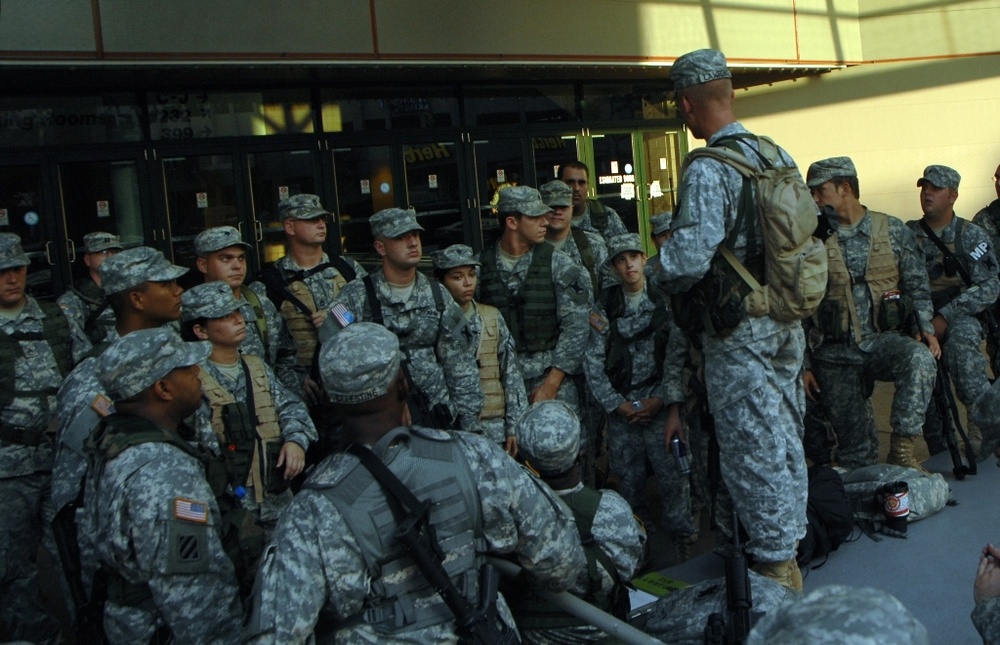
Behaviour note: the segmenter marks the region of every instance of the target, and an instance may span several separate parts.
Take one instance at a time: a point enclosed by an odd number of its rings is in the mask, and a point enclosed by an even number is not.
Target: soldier
[[[282,317],[259,283],[255,283],[260,289],[260,294],[244,284],[247,270],[246,252],[252,247],[243,241],[238,230],[229,226],[208,228],[198,234],[194,241],[197,268],[205,277],[205,282],[224,281],[231,287],[247,325],[246,337],[240,347],[240,354],[251,354],[263,358],[274,371],[284,386],[301,397],[307,370],[297,362],[295,344]]]
[[[460,427],[467,430],[475,428],[482,410],[484,398],[479,382],[479,374],[471,351],[472,333],[462,311],[441,285],[418,272],[417,267],[422,257],[421,228],[413,211],[393,208],[380,211],[370,218],[375,250],[382,258],[382,267],[362,280],[346,286],[336,298],[356,319],[380,323],[398,336],[406,359],[403,368],[411,385],[409,407],[413,422],[433,427],[448,428]]]
[[[801,373],[805,341],[800,322],[780,322],[768,316],[751,317],[739,312],[735,328],[723,335],[697,334],[703,350],[706,396],[715,421],[722,476],[750,538],[745,548],[756,558],[755,570],[788,587],[801,590],[801,575],[795,562],[796,542],[805,535],[807,490],[806,466],[801,443],[804,402]],[[661,274],[659,283],[671,293],[685,293],[700,284],[736,222],[744,180],[735,169],[709,159],[697,158],[688,166],[681,181],[679,205],[672,226],[672,240],[660,248]],[[675,62],[671,72],[680,113],[695,137],[705,139],[711,146],[724,137],[734,137],[751,163],[758,163],[759,140],[735,120],[731,76],[722,52],[708,49],[687,53]],[[747,230],[736,231],[733,253],[743,263],[763,254],[758,218],[754,213],[745,218],[757,244],[750,248]],[[679,414],[670,414],[665,432],[668,442],[680,428]],[[778,148],[781,164],[794,167],[794,160]],[[693,299],[684,304],[692,309],[697,306]]]
[[[84,551],[94,553],[107,583],[107,599],[103,611],[105,632],[110,643],[188,642],[193,643],[235,643],[243,616],[233,566],[219,541],[223,523],[206,475],[201,453],[189,443],[195,435],[182,421],[196,411],[202,399],[197,365],[209,357],[210,343],[184,343],[171,328],[135,330],[114,343],[97,359],[100,385],[114,403],[116,412],[103,421],[100,431],[87,443],[91,456],[80,536]]]
[[[0,629],[7,638],[41,643],[58,642],[59,626],[40,601],[37,563],[38,547],[44,535],[46,549],[55,554],[46,522],[52,517],[49,493],[53,463],[53,453],[49,428],[55,417],[57,387],[79,358],[91,348],[83,331],[58,305],[38,300],[26,294],[27,268],[30,263],[16,234],[0,232],[0,338],[0,419],[0,515],[3,519],[0,531],[0,561],[4,564],[0,584]]]
[[[230,483],[243,508],[252,514],[263,534],[250,523],[240,529],[255,539],[244,551],[251,563],[256,556],[249,548],[255,547],[258,556],[267,541],[280,513],[291,499],[290,480],[302,472],[305,464],[305,452],[316,437],[316,430],[301,399],[284,387],[267,364],[257,355],[239,353],[244,344],[248,324],[243,320],[241,303],[228,297],[232,288],[225,282],[217,281],[196,286],[183,294],[183,336],[187,341],[208,340],[212,346],[212,354],[200,365],[199,376],[203,393],[211,408],[211,424],[229,466]]]
[[[479,368],[480,386],[484,394],[484,406],[474,430],[503,446],[512,457],[517,455],[516,422],[527,406],[527,396],[512,337],[503,318],[495,307],[475,302],[474,297],[478,282],[477,271],[480,264],[474,257],[472,249],[466,245],[456,244],[432,254],[436,279],[442,283],[462,309],[468,322],[472,337],[469,348],[474,355]]]
[[[415,426],[400,426],[405,413],[408,382],[401,370],[403,357],[397,337],[379,325],[357,322],[340,331],[322,347],[323,382],[343,421],[346,434],[355,446],[350,453],[333,454],[318,467],[281,517],[260,573],[254,612],[246,635],[249,642],[300,643],[315,635],[318,642],[454,642],[458,636],[454,612],[430,584],[420,568],[443,566],[442,576],[467,606],[490,609],[510,627],[509,611],[503,597],[481,597],[480,587],[489,572],[482,566],[484,553],[513,554],[526,572],[526,580],[552,590],[569,588],[586,565],[570,512],[555,496],[487,439],[466,432],[447,432]],[[433,554],[420,565],[397,538],[399,524],[406,519],[396,493],[386,493],[386,475],[370,469],[381,461],[403,488],[431,506],[426,520],[433,526],[443,563]]]
[[[579,161],[571,161],[560,165],[558,172],[558,179],[566,183],[572,189],[573,217],[572,225],[580,228],[598,233],[606,240],[614,236],[628,233],[619,215],[612,209],[602,204],[598,199],[588,199],[589,183],[589,169],[587,165]]]
[[[984,335],[984,328],[978,317],[994,306],[1000,293],[997,262],[987,234],[983,229],[957,216],[953,208],[958,196],[960,176],[954,169],[939,165],[929,165],[918,182],[923,219],[906,222],[914,233],[929,276],[934,315],[931,322],[936,336],[941,345],[941,355],[953,382],[958,399],[969,409],[969,421],[979,426],[983,435],[980,452],[991,455],[1000,435],[1000,414],[984,395],[990,388],[985,357],[980,350]]]
[[[672,212],[667,211],[658,214],[650,218],[650,232],[652,241],[657,253],[650,257],[646,264],[646,270],[647,278],[649,278],[657,273],[659,269],[659,250],[663,244],[670,238],[671,233],[670,228],[673,218]]]
[[[668,453],[662,432],[669,411],[664,403],[680,403],[684,400],[680,376],[688,348],[683,335],[673,322],[667,305],[662,296],[647,288],[644,269],[646,258],[638,233],[610,238],[612,266],[622,283],[605,290],[590,317],[591,328],[584,363],[588,383],[608,419],[609,468],[620,480],[619,490],[647,527],[653,524],[646,501],[647,459],[652,466],[662,505],[661,526],[674,542],[680,561],[688,558],[690,545],[698,540],[698,530],[691,515],[690,488],[687,474],[680,471],[674,457]],[[667,391],[671,383],[677,388]]]
[[[578,227],[571,226],[573,199],[573,191],[565,182],[554,180],[541,186],[539,190],[543,203],[552,209],[548,217],[548,226],[546,230],[546,243],[567,255],[576,263],[584,267],[590,276],[594,290],[594,298],[608,281],[608,247],[601,235]]]
[[[581,569],[569,591],[600,609],[625,621],[629,610],[627,583],[636,571],[645,549],[646,535],[626,501],[612,490],[596,490],[581,483],[578,464],[580,422],[570,407],[561,401],[543,401],[531,405],[518,422],[518,433],[521,438],[522,458],[572,510],[581,542],[587,556],[587,566]],[[526,643],[555,643],[601,641],[608,637],[599,629],[568,616],[534,594],[511,594],[511,610]]]
[[[1000,248],[1000,167],[999,165],[993,177],[997,198],[977,213],[973,218],[973,222],[981,227],[986,231],[990,238],[991,245],[996,253],[996,249]],[[1000,375],[1000,349],[998,345],[999,339],[995,339],[991,333],[987,338],[987,346],[994,376]],[[993,315],[995,319],[1000,319],[1000,307],[993,306]]]
[[[827,238],[829,277],[826,295],[814,317],[806,322],[811,347],[803,377],[807,398],[820,402],[837,436],[836,462],[848,470],[878,462],[878,437],[870,396],[875,379],[896,383],[890,422],[892,430],[888,463],[921,469],[913,453],[933,391],[936,375],[935,360],[941,352],[931,321],[933,311],[926,273],[912,233],[900,219],[868,209],[859,200],[859,186],[856,168],[849,157],[835,157],[814,162],[809,168],[806,181],[818,206],[834,208],[838,222],[836,233]],[[927,345],[909,336],[914,312],[921,328],[917,334]]]
[[[94,345],[103,341],[115,323],[114,313],[110,308],[101,286],[99,267],[107,258],[124,249],[119,236],[104,232],[93,232],[83,236],[83,262],[89,273],[58,298],[57,303],[65,309],[67,315],[74,318]]]
[[[984,643],[995,643],[1000,642],[1000,568],[998,564],[1000,560],[1000,550],[992,544],[988,544],[982,550],[973,589],[976,606],[971,615],[972,620]]]

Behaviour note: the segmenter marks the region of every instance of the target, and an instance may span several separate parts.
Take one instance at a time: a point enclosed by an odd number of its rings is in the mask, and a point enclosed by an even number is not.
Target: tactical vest
[[[595,540],[592,531],[593,523],[603,492],[584,486],[580,490],[560,496],[573,513],[587,563],[588,588],[582,599],[604,611],[623,619],[628,610],[628,595],[620,579],[615,565]],[[572,616],[536,595],[529,593],[506,596],[519,628],[524,629],[554,629],[586,625],[582,619]],[[604,592],[599,567],[603,568],[614,582],[614,586],[610,592]]]
[[[614,284],[603,292],[601,298],[609,326],[606,348],[605,372],[615,390],[623,395],[631,390],[638,390],[658,381],[662,377],[663,365],[670,328],[668,324],[669,313],[665,303],[661,302],[654,289],[647,289],[647,293],[655,306],[649,324],[643,329],[630,336],[623,335],[619,328],[621,319],[626,313],[626,301],[623,287]],[[647,378],[636,384],[632,384],[633,358],[629,345],[649,337],[654,335],[654,348],[652,360],[655,367],[653,373]],[[649,360],[649,356],[642,359]]]
[[[355,539],[366,567],[366,577],[370,578],[370,589],[362,612],[336,624],[339,629],[358,623],[368,624],[381,634],[415,630],[454,621],[454,615],[415,564],[403,545],[396,537],[396,523],[383,490],[368,470],[355,461],[349,472],[332,484],[305,483],[304,488],[316,490],[337,508]],[[472,607],[478,604],[478,576],[485,548],[476,480],[456,440],[438,435],[425,436],[419,427],[401,428],[390,431],[372,449],[378,455],[389,454],[386,465],[421,500],[431,500],[429,519],[441,551],[446,557],[443,566],[459,592]],[[399,441],[409,442],[409,449],[388,447]],[[340,459],[356,459],[342,455]]]
[[[79,282],[75,288],[71,286],[70,291],[78,296],[85,305],[87,314],[84,321],[84,331],[93,344],[101,342],[106,337],[108,330],[114,325],[114,315],[110,316],[110,321],[101,319],[103,313],[109,309],[109,303],[101,288],[90,278]]]
[[[53,395],[58,391],[59,383],[54,383],[49,387],[39,390],[16,390],[15,362],[26,357],[21,343],[43,340],[47,343],[62,377],[66,376],[73,368],[72,343],[69,324],[60,306],[50,302],[36,300],[43,314],[41,332],[23,332],[17,331],[9,335],[0,331],[0,409],[7,406],[16,398],[34,398],[39,399]]]
[[[589,210],[591,225],[605,237],[609,219],[608,211],[599,200],[593,199],[587,199]]]
[[[270,356],[269,345],[269,332],[266,318],[264,312],[262,303],[259,297],[251,288],[245,286],[241,288],[241,293],[253,309],[255,317],[255,327],[260,338],[264,349],[263,355],[266,359]]]
[[[942,270],[936,278],[930,280],[930,288],[935,311],[938,311],[963,292],[966,287],[959,270],[953,270],[952,275],[948,275],[948,271]],[[956,224],[953,242],[945,244],[954,257],[954,261],[958,262],[971,275],[971,266],[962,241],[966,220],[955,215]],[[938,260],[942,267],[947,266],[944,254],[935,246]]]
[[[252,390],[252,397],[247,397],[254,402],[254,409],[247,416],[234,410],[238,404],[232,393],[228,390],[205,368],[199,371],[203,394],[211,405],[211,424],[224,454],[231,463],[234,473],[247,473],[247,477],[237,476],[248,489],[252,488],[257,504],[261,502],[271,488],[283,482],[281,475],[275,472],[275,463],[283,443],[274,402],[270,392],[270,384],[265,372],[262,359],[252,355],[245,355],[241,356],[245,369],[245,375],[249,375],[248,390]],[[234,425],[256,418],[255,432],[251,434]]]
[[[581,229],[571,226],[570,230],[581,256],[582,263],[587,270],[591,278],[592,287],[594,296],[598,293],[599,286],[596,262],[593,250],[585,232]]]
[[[554,281],[552,273],[552,255],[555,249],[546,243],[534,246],[532,261],[520,290],[516,296],[508,289],[497,268],[498,245],[490,246],[481,253],[480,282],[481,301],[497,308],[503,316],[516,344],[517,352],[537,352],[555,349],[559,335],[559,324]]]
[[[885,293],[898,289],[899,271],[889,238],[889,219],[885,213],[869,211],[871,218],[871,239],[865,273],[863,280],[868,286],[872,304],[872,325],[878,331],[887,331],[879,328],[879,314]],[[830,235],[826,241],[828,268],[828,284],[825,298],[826,304],[820,305],[825,309],[833,305],[839,313],[839,329],[823,329],[831,324],[814,315],[814,319],[822,330],[833,338],[841,338],[852,330],[856,342],[861,343],[862,331],[852,291],[853,280],[845,263],[837,235]]]
[[[484,404],[479,418],[483,420],[503,417],[505,413],[505,393],[500,372],[500,363],[498,354],[499,344],[499,310],[494,307],[477,303],[478,311],[482,321],[482,329],[476,356],[479,372],[480,383],[484,396]]]

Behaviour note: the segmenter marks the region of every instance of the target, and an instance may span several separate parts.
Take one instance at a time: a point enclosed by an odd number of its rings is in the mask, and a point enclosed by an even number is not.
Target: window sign
[[[313,116],[308,89],[236,93],[205,93],[150,92],[147,97],[152,140],[178,140],[244,136],[265,136],[277,134],[314,132]]]
[[[128,95],[97,95],[93,96],[25,97],[0,98],[0,147],[17,147],[127,142],[138,141],[142,139],[138,107]]]

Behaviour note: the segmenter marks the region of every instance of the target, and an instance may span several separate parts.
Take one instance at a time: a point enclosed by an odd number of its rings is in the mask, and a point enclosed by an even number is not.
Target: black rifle
[[[106,585],[100,584],[103,579],[100,571],[95,574],[95,580],[89,599],[83,581],[81,559],[77,538],[76,511],[82,503],[82,491],[78,500],[67,504],[61,508],[52,521],[53,534],[59,557],[74,606],[75,633],[77,642],[100,644],[105,642],[103,626],[103,613],[106,596]]]
[[[382,487],[397,524],[396,538],[400,540],[421,572],[440,595],[455,617],[459,643],[471,645],[514,645],[520,643],[517,632],[498,621],[496,610],[499,575],[492,565],[484,563],[479,572],[479,605],[476,609],[470,606],[451,580],[442,563],[444,556],[436,539],[433,526],[429,520],[430,500],[419,501],[414,495],[371,450],[353,443],[346,450],[356,456]]]
[[[726,597],[727,601],[725,617],[719,613],[714,613],[709,616],[705,629],[705,643],[712,645],[737,645],[745,642],[751,629],[751,619],[752,595],[747,563],[740,540],[740,528],[735,506],[732,511],[732,543],[728,545],[725,559]]]

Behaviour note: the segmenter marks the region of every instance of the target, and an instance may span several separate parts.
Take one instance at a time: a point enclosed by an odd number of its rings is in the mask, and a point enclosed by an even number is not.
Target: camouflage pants
[[[819,399],[837,437],[836,461],[842,467],[850,469],[878,463],[878,436],[870,397],[876,380],[894,382],[896,387],[889,421],[894,433],[904,436],[916,436],[921,433],[926,409],[932,396],[937,366],[928,349],[921,343],[910,337],[893,333],[882,333],[873,338],[870,351],[862,351],[852,344],[823,345],[813,353],[813,370],[820,387]]]
[[[35,643],[57,642],[59,638],[59,627],[54,618],[43,604],[40,594],[37,564],[37,556],[43,533],[41,524],[43,500],[49,493],[50,473],[33,473],[35,474],[0,479],[0,515],[3,519],[0,525],[0,629],[4,640],[23,640]]]
[[[980,348],[984,335],[982,325],[976,318],[969,316],[959,316],[950,321],[942,343],[942,359],[945,363],[959,399],[965,406],[971,406],[990,386],[987,371],[987,361]],[[995,425],[1000,426],[1000,410],[995,410]]]
[[[652,520],[647,502],[646,486],[648,478],[647,461],[651,466],[662,503],[661,527],[674,539],[687,537],[697,533],[691,513],[690,485],[687,476],[681,475],[673,456],[667,450],[662,431],[668,414],[665,407],[646,425],[631,425],[614,411],[608,417],[609,470],[616,475],[620,482],[619,492],[632,508],[634,513],[647,525]]]

